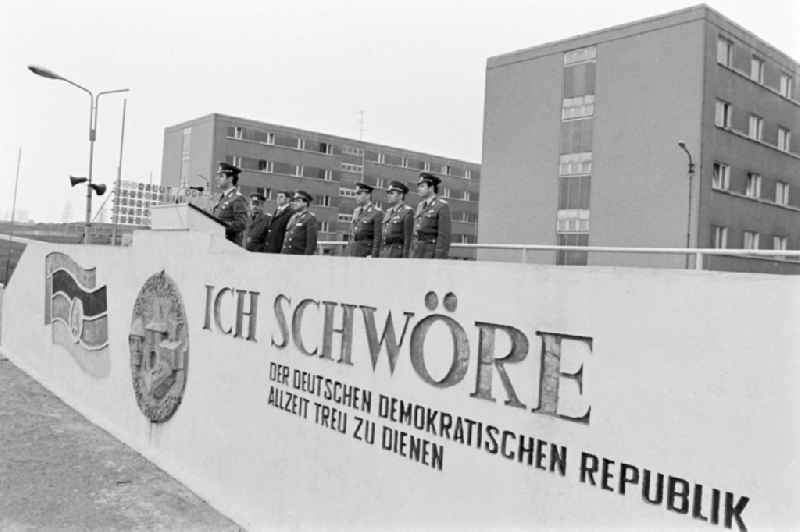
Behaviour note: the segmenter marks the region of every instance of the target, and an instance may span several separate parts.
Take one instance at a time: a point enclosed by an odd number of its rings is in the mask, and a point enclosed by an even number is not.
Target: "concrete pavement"
[[[242,529],[212,508],[185,487],[131,449],[85,419],[0,355],[0,531],[50,530],[131,531],[215,531],[234,532]]]

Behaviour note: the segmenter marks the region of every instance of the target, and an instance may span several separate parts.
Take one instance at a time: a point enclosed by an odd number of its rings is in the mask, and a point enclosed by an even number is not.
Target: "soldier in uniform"
[[[350,248],[349,255],[356,257],[379,257],[381,242],[381,232],[383,217],[383,211],[373,204],[371,195],[374,187],[366,183],[361,182],[356,184],[357,196],[356,195],[357,206],[353,213]]]
[[[290,199],[293,194],[287,191],[278,191],[276,194],[276,200],[277,206],[272,216],[269,226],[265,248],[265,251],[269,253],[281,253],[285,236],[287,224],[293,213],[293,210],[290,204]]]
[[[317,221],[315,216],[307,209],[312,200],[311,195],[304,191],[299,190],[294,193],[292,201],[294,212],[288,222],[281,253],[284,254],[302,254],[311,255],[315,253],[317,245]]]
[[[217,184],[222,193],[219,200],[212,210],[212,214],[222,221],[225,226],[225,234],[227,239],[241,246],[243,245],[243,239],[249,216],[249,208],[247,199],[237,190],[240,168],[226,162],[220,162],[217,171]]]
[[[451,218],[448,204],[437,196],[441,179],[434,175],[427,172],[421,172],[417,185],[417,191],[421,198],[416,208],[414,232],[415,240],[413,258],[448,258],[451,239]]]
[[[266,239],[272,216],[264,211],[265,199],[261,194],[252,194],[250,197],[250,205],[252,214],[247,230],[246,245],[246,249],[250,251],[265,252],[265,247]]]
[[[414,225],[414,209],[403,202],[409,189],[405,184],[399,181],[391,181],[387,190],[387,202],[389,207],[384,213],[382,233],[383,243],[380,256],[386,258],[406,258],[411,256],[411,248]]]

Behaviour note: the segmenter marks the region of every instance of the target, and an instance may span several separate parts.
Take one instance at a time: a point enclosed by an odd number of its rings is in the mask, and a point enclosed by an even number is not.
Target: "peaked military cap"
[[[220,161],[218,165],[217,173],[221,173],[227,175],[235,176],[241,173],[242,170],[234,165],[231,164],[224,161]]]
[[[301,199],[305,201],[310,204],[312,201],[312,196],[307,192],[302,190],[298,190],[294,192],[293,199]]]
[[[441,179],[433,174],[426,172],[420,172],[419,177],[418,184],[426,183],[430,185],[437,186],[441,183]]]
[[[387,191],[389,192],[394,191],[399,192],[403,194],[407,194],[409,190],[407,185],[400,181],[393,180],[389,184]]]
[[[355,184],[357,190],[360,191],[372,192],[374,189],[374,187],[365,182],[359,182]]]

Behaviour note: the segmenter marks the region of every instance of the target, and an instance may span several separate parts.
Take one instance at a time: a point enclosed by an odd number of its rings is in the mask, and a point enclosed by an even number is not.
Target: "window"
[[[234,138],[239,139],[243,139],[244,135],[244,128],[240,127],[241,126],[237,126],[235,127],[234,128]]]
[[[320,231],[325,233],[330,232],[329,222],[325,220],[322,220],[320,226]]]
[[[730,181],[730,169],[729,165],[717,162],[713,163],[712,188],[719,190],[728,190]]]
[[[588,256],[587,252],[569,250],[571,251],[557,251],[556,264],[563,265],[586,265],[588,261]],[[558,246],[588,246],[588,234],[572,233],[558,234]]]
[[[592,173],[592,152],[584,152],[582,153],[574,153],[561,155],[559,165],[559,176],[582,175],[587,175]]]
[[[322,198],[321,205],[325,207],[329,207],[331,204],[331,200],[330,196],[326,195],[325,194]]]
[[[779,126],[778,131],[778,141],[777,145],[778,149],[785,152],[790,152],[791,130]]]
[[[451,196],[451,190],[447,187],[443,187],[442,196],[444,198],[450,198]]]
[[[268,173],[272,171],[271,165],[271,161],[262,160],[258,160],[258,170],[264,172]]]
[[[360,148],[346,145],[342,147],[342,153],[348,155],[360,156],[363,155],[363,150]]]
[[[332,155],[333,153],[333,145],[329,143],[323,142],[322,141],[319,145],[319,151],[328,155]]]
[[[727,247],[727,227],[717,226],[712,225],[713,233],[713,240],[712,247],[715,248],[722,249]]]
[[[588,47],[570,51],[564,54],[564,65],[574,64],[596,60],[597,51],[595,46]]]
[[[756,56],[751,57],[750,79],[758,83],[763,84],[764,80],[764,61]]]
[[[585,95],[580,97],[570,98],[565,98],[562,103],[562,120],[568,120],[584,118],[592,116],[594,111],[594,95]]]
[[[729,67],[732,66],[733,60],[733,43],[725,38],[719,37],[717,45],[717,59],[718,63]]]
[[[716,105],[715,120],[715,124],[720,127],[727,128],[731,128],[732,112],[732,108],[730,103],[721,100],[717,100]]]
[[[275,134],[270,132],[271,133],[267,133],[266,139],[265,143],[269,145],[274,145],[275,143]]]
[[[472,173],[471,169],[467,168],[466,170],[465,168],[465,173],[464,177],[467,179],[472,179]]]
[[[339,213],[338,216],[338,221],[348,223],[352,222],[353,216],[354,215],[350,214]]]
[[[590,211],[582,209],[562,209],[557,212],[557,232],[562,233],[576,232],[585,233],[589,233],[589,225]]]
[[[298,137],[297,140],[297,146],[296,146],[298,150],[304,150],[306,146],[306,142],[304,138]]]
[[[789,187],[788,183],[778,181],[776,184],[775,193],[775,203],[782,205],[789,205]]]
[[[774,235],[773,238],[773,249],[778,250],[787,250],[788,238],[785,236]]]
[[[761,194],[761,175],[754,173],[748,173],[745,193],[748,197],[759,198]]]
[[[355,189],[344,188],[340,188],[339,191],[339,195],[343,197],[355,197],[356,193]]]
[[[763,119],[756,115],[751,115],[749,121],[748,136],[755,140],[761,141],[763,134]]]
[[[792,86],[793,78],[788,74],[783,71],[780,75],[779,86],[779,93],[783,96],[790,99],[792,98]]]
[[[363,170],[363,165],[359,165],[348,163],[341,162],[341,169],[344,171],[355,173],[361,173]]]
[[[589,209],[591,184],[591,178],[588,176],[578,176],[574,177],[563,177],[559,179],[558,209],[582,209],[584,210]]]
[[[376,177],[375,187],[379,189],[384,188],[385,182],[383,178],[378,177],[377,179]]]
[[[326,181],[332,181],[333,179],[333,170],[331,169],[325,169],[324,172],[323,179]]]
[[[446,164],[442,164],[441,167],[441,174],[446,176],[450,175],[450,171],[451,171],[450,165]]]
[[[743,246],[744,249],[759,249],[759,233],[750,231],[744,231]]]

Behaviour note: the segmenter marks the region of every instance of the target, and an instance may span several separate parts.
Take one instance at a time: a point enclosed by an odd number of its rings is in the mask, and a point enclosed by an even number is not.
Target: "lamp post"
[[[84,233],[83,242],[88,244],[91,219],[93,161],[94,142],[96,138],[97,120],[99,98],[106,94],[128,92],[129,88],[111,90],[98,92],[96,95],[88,89],[46,68],[29,64],[28,68],[31,72],[39,76],[49,79],[60,80],[65,82],[80,89],[88,94],[90,98],[89,127],[89,157],[88,172],[86,194],[86,207]]]
[[[693,178],[695,171],[695,165],[690,151],[688,150],[684,141],[679,140],[677,144],[686,154],[688,157],[688,176],[689,180],[688,187],[688,214],[686,240],[686,249],[690,248],[691,238],[691,223],[692,201],[692,194]],[[686,268],[690,268],[690,255],[686,254]]]

